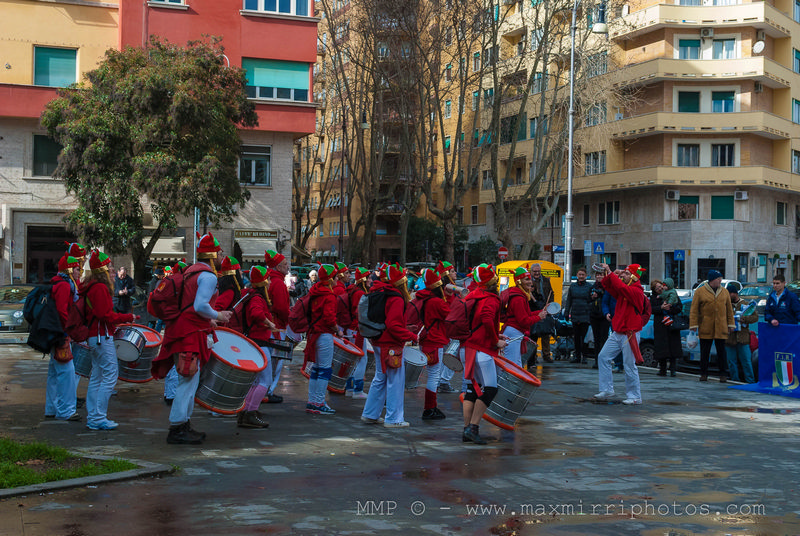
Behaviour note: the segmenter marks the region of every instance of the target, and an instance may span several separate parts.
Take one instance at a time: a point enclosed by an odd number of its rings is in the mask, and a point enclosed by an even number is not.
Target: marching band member
[[[164,379],[164,401],[167,405],[171,405],[174,399],[178,383],[178,374],[173,364]],[[164,271],[165,279],[169,277],[174,273],[182,273],[184,269],[189,266],[183,261],[178,261],[173,267],[165,266]],[[159,322],[163,322],[160,319]]]
[[[335,414],[335,410],[329,407],[325,400],[327,386],[331,376],[334,348],[333,338],[335,334],[341,337],[342,333],[338,330],[336,320],[336,298],[332,290],[335,280],[336,269],[333,265],[324,264],[319,267],[318,272],[319,281],[313,285],[310,291],[311,295],[311,314],[305,353],[306,361],[313,361],[314,365],[310,371],[308,401],[306,408],[306,413],[329,415]]]
[[[288,289],[285,283],[285,278],[290,268],[290,260],[283,255],[273,250],[266,250],[265,255],[265,261],[269,269],[269,276],[270,282],[268,289],[272,319],[277,329],[282,330],[287,329],[291,301]],[[270,403],[279,403],[283,402],[283,397],[274,393],[279,381],[283,366],[283,359],[274,359],[272,363],[272,380],[266,397],[264,401]],[[274,339],[286,340],[285,331],[281,331],[275,334]]]
[[[461,299],[460,295],[449,285],[455,286],[457,275],[455,269],[451,263],[440,260],[437,266],[436,271],[442,280],[445,299],[449,305],[455,300]],[[438,388],[437,389],[438,393],[451,393],[455,392],[450,383],[454,374],[453,370],[443,365],[441,372]],[[463,348],[459,350],[460,356],[463,362]]]
[[[219,295],[214,305],[215,310],[219,311],[226,310],[232,310],[233,306],[238,302],[242,295],[243,281],[241,275],[241,267],[237,259],[233,257],[227,256],[222,260],[218,279]]]
[[[376,364],[376,371],[361,418],[363,422],[370,424],[379,423],[382,409],[386,406],[386,417],[383,426],[389,428],[409,427],[409,423],[404,420],[404,365],[402,353],[406,342],[418,342],[417,335],[407,329],[404,318],[404,308],[410,299],[405,271],[399,264],[392,264],[385,269],[381,276],[381,281],[374,282],[370,292],[388,292],[385,302],[385,331],[373,342]]]
[[[364,379],[368,362],[368,357],[366,340],[358,331],[358,304],[362,296],[368,292],[368,286],[370,271],[362,267],[358,267],[355,271],[355,281],[347,290],[349,300],[351,321],[349,325],[344,327],[356,346],[358,346],[364,353],[354,368],[351,376],[347,381],[345,395],[357,399],[366,399],[367,395],[363,392],[364,386]]]
[[[166,443],[175,444],[201,444],[206,434],[191,429],[190,419],[194,406],[194,397],[199,384],[199,371],[207,362],[210,356],[209,337],[213,337],[213,330],[217,322],[228,323],[232,313],[228,311],[215,311],[213,306],[217,296],[217,280],[216,271],[221,265],[217,254],[222,249],[212,234],[208,233],[200,238],[196,247],[198,262],[184,269],[183,293],[181,307],[185,307],[177,319],[166,326],[160,351],[150,367],[155,378],[163,378],[174,363],[179,376],[176,393],[169,415],[170,428]],[[197,277],[190,277],[197,272]]]
[[[89,324],[89,337],[87,341],[91,354],[92,368],[87,390],[87,428],[94,430],[112,430],[118,427],[117,423],[107,418],[108,404],[118,377],[118,361],[113,337],[117,324],[132,322],[140,317],[130,313],[123,314],[114,312],[112,303],[113,285],[109,268],[111,260],[106,254],[94,249],[91,254],[89,261],[91,273],[83,280],[83,290],[86,296],[86,319]]]
[[[336,296],[347,293],[347,284],[350,278],[350,274],[347,265],[341,262],[335,262],[334,265],[336,269],[336,283],[334,284],[333,291]],[[347,326],[340,326],[344,329]]]
[[[74,421],[79,421],[82,417],[76,412],[77,404],[77,398],[76,394],[78,377],[75,372],[73,359],[63,362],[56,359],[57,348],[53,348],[48,367],[46,389],[45,418]],[[77,285],[80,281],[80,262],[72,256],[64,255],[58,262],[58,274],[51,279],[52,287],[51,293],[57,308],[62,327],[66,333],[70,310],[78,293]],[[69,344],[68,336],[64,344]]]
[[[463,442],[472,442],[478,444],[487,444],[486,440],[479,435],[479,423],[485,411],[497,394],[497,374],[494,358],[498,356],[498,350],[506,346],[506,342],[499,334],[500,300],[498,294],[498,279],[492,265],[482,264],[473,269],[473,279],[478,286],[467,295],[466,300],[477,300],[471,327],[472,333],[462,346],[465,347],[465,378],[469,381],[463,402],[464,429],[462,437]]]
[[[244,315],[249,329],[247,336],[255,342],[262,350],[269,362],[271,355],[267,340],[273,338],[273,332],[275,328],[269,308],[270,304],[268,289],[272,285],[266,268],[259,266],[252,266],[249,276],[252,288],[247,292],[253,295],[247,301]],[[256,378],[245,400],[243,408],[237,415],[237,426],[245,428],[265,428],[269,426],[258,409],[272,382],[272,365],[267,361],[267,366],[257,374]]]
[[[530,273],[524,267],[517,267],[513,274],[516,285],[505,289],[501,294],[501,319],[505,324],[502,332],[510,339],[504,350],[504,357],[518,366],[522,368],[521,353],[521,347],[524,337],[535,323],[545,318],[547,313],[543,310],[533,312],[530,305],[532,298],[531,294],[532,282]]]
[[[435,270],[426,268],[422,271],[421,278],[424,282],[424,289],[417,291],[415,299],[424,300],[422,307],[423,324],[424,328],[420,337],[420,348],[428,358],[427,371],[427,380],[425,392],[424,410],[422,416],[422,420],[440,420],[446,418],[445,414],[438,408],[437,399],[437,390],[440,380],[440,373],[444,367],[442,361],[444,347],[450,341],[444,332],[443,323],[450,310],[449,306],[444,297],[443,281]]]

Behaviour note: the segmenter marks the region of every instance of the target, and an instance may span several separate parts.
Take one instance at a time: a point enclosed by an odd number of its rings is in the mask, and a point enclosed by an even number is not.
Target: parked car
[[[800,298],[800,280],[796,280],[786,285],[786,288],[793,292]]]
[[[0,285],[0,332],[27,332],[29,327],[23,316],[23,307],[27,296],[35,287],[34,285],[24,284]]]
[[[313,269],[309,267],[304,265],[302,266],[290,266],[290,272],[295,274],[301,279],[307,279],[309,273]]]
[[[769,295],[772,291],[772,287],[769,285],[765,285],[746,285],[740,290],[739,295],[741,298],[749,301],[755,301],[757,306],[757,311],[760,316],[763,316],[765,309],[766,301]]]

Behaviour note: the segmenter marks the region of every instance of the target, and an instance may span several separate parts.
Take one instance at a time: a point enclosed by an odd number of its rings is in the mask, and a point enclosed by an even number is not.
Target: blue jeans
[[[730,377],[733,381],[740,381],[738,374],[738,365],[741,364],[744,376],[744,383],[755,383],[754,373],[751,360],[752,355],[751,350],[748,344],[738,344],[735,346],[726,346],[727,361],[728,365],[728,370]]]
[[[401,360],[401,367],[394,369],[390,369],[384,373],[381,362],[379,349],[376,345],[374,349],[376,364],[376,370],[362,415],[364,417],[371,419],[378,419],[385,405],[386,412],[385,423],[397,423],[404,422],[405,362]]]
[[[86,407],[87,411],[87,425],[100,425],[108,421],[107,414],[109,401],[118,377],[118,364],[113,337],[100,336],[102,337],[90,337],[87,342],[90,348],[92,359],[92,370],[87,389]]]
[[[55,350],[52,351],[48,369],[46,388],[46,394],[45,415],[50,416],[55,416],[56,419],[67,419],[75,413],[76,409],[76,399],[77,381],[78,377],[75,373],[73,360],[66,363],[61,363],[55,360],[52,356]]]
[[[521,368],[523,365],[521,361],[521,351],[522,337],[524,334],[512,326],[506,325],[503,334],[507,336],[510,339],[518,339],[508,343],[507,345],[503,350],[505,358]]]
[[[176,395],[176,391],[178,383],[179,376],[173,364],[164,380],[164,397],[167,399],[174,399]]]
[[[176,373],[178,379],[175,389],[175,395],[173,403],[171,406],[169,418],[170,425],[175,426],[180,425],[188,421],[192,414],[195,402],[195,395],[199,384],[200,376],[200,369],[193,376],[189,377],[183,376]]]
[[[332,365],[334,349],[333,335],[329,333],[320,334],[316,342],[316,361],[312,367],[309,376],[309,384],[308,403],[320,405],[325,403],[326,390],[332,373]]]

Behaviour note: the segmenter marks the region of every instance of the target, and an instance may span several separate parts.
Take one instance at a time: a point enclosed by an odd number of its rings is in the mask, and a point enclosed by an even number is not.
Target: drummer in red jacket
[[[269,279],[268,294],[271,304],[270,308],[275,325],[278,330],[286,330],[291,302],[289,292],[285,280],[290,268],[290,261],[284,255],[273,250],[266,250],[265,255],[265,261],[269,270]],[[274,359],[271,364],[272,372],[272,381],[269,387],[267,395],[264,401],[270,403],[279,403],[283,402],[283,397],[274,393],[279,381],[283,366],[283,359]],[[281,331],[273,337],[286,341],[285,331]]]
[[[424,300],[421,305],[424,327],[420,336],[420,347],[423,353],[428,357],[427,372],[427,380],[425,393],[424,410],[422,416],[422,420],[438,420],[445,419],[445,414],[438,408],[437,391],[443,366],[442,361],[444,346],[450,342],[444,331],[444,321],[450,311],[450,307],[445,299],[443,282],[435,270],[425,268],[421,276],[424,282],[425,288],[416,292],[415,300]]]
[[[440,260],[436,269],[437,274],[442,278],[445,300],[450,305],[455,301],[461,299],[461,295],[456,289],[457,274],[453,265],[449,262]],[[452,393],[456,392],[452,387],[450,383],[454,374],[453,370],[445,366],[442,366],[438,389],[438,393]],[[459,348],[459,358],[463,361],[463,348]]]
[[[386,406],[386,417],[383,426],[389,428],[409,427],[409,423],[404,420],[404,410],[405,370],[403,358],[403,348],[407,342],[418,342],[417,335],[407,329],[404,317],[405,306],[410,300],[405,270],[398,264],[388,265],[381,275],[381,280],[373,283],[370,293],[385,292],[385,331],[373,342],[376,364],[376,371],[361,418],[363,422],[370,424],[379,423],[382,410]]]
[[[117,423],[107,418],[108,404],[118,377],[118,365],[114,339],[117,324],[137,320],[139,316],[128,313],[122,314],[114,312],[112,300],[112,282],[109,270],[111,259],[99,250],[93,250],[90,257],[90,273],[83,281],[82,288],[86,296],[86,318],[89,324],[89,337],[87,341],[91,353],[92,365],[91,373],[87,389],[87,428],[94,430],[112,430],[118,427]]]
[[[325,264],[319,267],[318,272],[319,281],[312,286],[310,291],[311,311],[305,354],[306,361],[314,362],[309,375],[309,388],[306,412],[313,414],[334,415],[336,411],[328,406],[325,399],[327,387],[332,374],[332,368],[334,349],[334,335],[342,336],[342,332],[337,328],[336,309],[336,298],[331,287],[335,284],[336,267]]]
[[[178,375],[178,382],[169,417],[170,427],[166,443],[175,444],[201,444],[206,434],[192,430],[190,419],[194,406],[194,399],[199,383],[201,368],[207,363],[210,356],[209,337],[212,337],[217,323],[227,323],[231,316],[231,311],[215,311],[213,307],[217,296],[217,281],[216,271],[221,267],[221,259],[217,258],[221,247],[213,234],[209,233],[199,238],[196,250],[198,262],[183,270],[183,292],[181,305],[182,311],[175,321],[167,324],[159,353],[152,363],[151,370],[155,378],[163,378],[174,364]]]
[[[531,292],[532,284],[531,275],[525,267],[518,267],[513,273],[516,286],[512,286],[504,290],[501,294],[501,321],[505,323],[502,333],[507,336],[509,340],[507,345],[504,349],[504,357],[519,367],[522,367],[521,348],[524,337],[535,323],[545,318],[547,313],[543,310],[533,312],[530,305],[532,301]]]
[[[218,275],[219,279],[218,283],[219,293],[214,305],[214,309],[218,311],[228,311],[233,309],[234,305],[238,302],[242,295],[242,286],[241,267],[237,259],[233,257],[227,256],[222,261]]]
[[[347,284],[350,278],[350,274],[348,266],[341,262],[335,262],[334,265],[337,271],[335,278],[336,282],[333,287],[333,291],[336,296],[347,293]],[[341,326],[344,330],[345,326]]]
[[[363,392],[364,386],[364,379],[368,362],[368,356],[366,340],[358,331],[358,304],[360,300],[368,291],[368,287],[370,271],[362,267],[358,267],[355,271],[355,282],[347,288],[346,298],[350,308],[349,317],[351,322],[346,326],[341,326],[346,330],[346,334],[364,353],[354,368],[352,375],[347,381],[345,395],[357,399],[366,399],[367,395]]]
[[[468,383],[463,402],[464,429],[462,438],[463,442],[472,442],[478,444],[486,444],[486,440],[479,435],[479,423],[484,413],[498,392],[497,373],[494,360],[498,355],[498,350],[506,346],[505,336],[500,336],[499,329],[500,299],[498,295],[498,279],[492,265],[482,264],[473,269],[473,279],[478,286],[466,296],[465,301],[476,300],[473,319],[471,326],[472,333],[462,346],[465,347],[465,377]]]
[[[266,267],[253,266],[249,273],[250,282],[252,288],[247,291],[243,317],[247,324],[242,326],[247,336],[261,348],[267,359],[271,361],[269,342],[273,337],[275,327],[270,310],[270,300],[268,294],[268,289],[271,284]],[[247,395],[242,409],[237,416],[237,426],[245,428],[268,428],[268,424],[258,409],[272,382],[272,368],[268,362],[266,367],[258,373],[250,390]]]

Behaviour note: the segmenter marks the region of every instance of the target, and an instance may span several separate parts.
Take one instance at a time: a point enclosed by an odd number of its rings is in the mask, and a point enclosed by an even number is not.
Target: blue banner
[[[800,325],[793,325],[783,324],[776,327],[766,323],[758,323],[759,340],[758,359],[758,384],[735,386],[733,388],[770,394],[800,398],[800,379],[794,371],[794,364],[798,363],[798,371],[800,371],[800,331]]]

